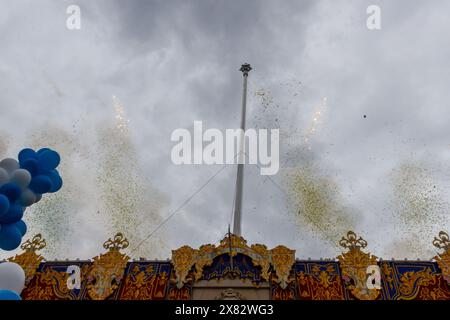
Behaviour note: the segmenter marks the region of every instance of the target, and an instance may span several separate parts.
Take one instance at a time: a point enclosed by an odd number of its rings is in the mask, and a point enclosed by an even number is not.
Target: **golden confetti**
[[[433,235],[440,226],[448,220],[449,204],[433,175],[432,170],[421,164],[410,161],[402,163],[393,170],[391,174],[391,181],[393,189],[393,200],[391,204],[392,214],[394,217],[398,218],[401,224],[396,229],[403,239],[403,249],[409,252],[413,252],[416,256],[420,256],[424,249],[429,247],[429,236]]]
[[[122,231],[133,244],[137,244],[149,234],[161,221],[160,210],[166,203],[165,198],[144,178],[137,154],[136,148],[133,144],[124,108],[114,96],[115,112],[115,124],[98,129],[98,155],[100,161],[97,170],[97,181],[103,201],[103,207],[100,214],[106,218],[105,222],[110,230],[111,234]],[[161,245],[164,230],[160,230],[158,234],[147,241],[133,254],[144,256],[161,254]]]
[[[116,116],[115,114],[116,124],[116,128],[121,132],[125,134],[128,129],[128,126],[129,120],[125,118],[125,113],[122,105],[118,100],[116,96],[113,96],[113,100],[115,108]]]
[[[310,167],[297,167],[295,168],[290,168],[284,171],[284,180],[288,189],[288,194],[289,206],[295,217],[298,224],[304,226],[309,226],[314,232],[330,242],[336,245],[336,241],[349,230],[355,230],[354,214],[350,207],[346,206],[337,185],[331,178],[319,176],[314,168]]]
[[[67,251],[70,250],[71,240],[75,236],[76,228],[80,212],[89,200],[88,194],[90,189],[87,184],[86,177],[88,173],[84,171],[83,166],[79,166],[80,154],[86,154],[86,147],[81,144],[82,139],[60,128],[47,125],[45,127],[38,129],[30,133],[30,140],[26,145],[36,150],[44,147],[48,147],[57,151],[60,155],[62,160],[60,165],[57,168],[63,179],[63,187],[57,193],[45,194],[41,201],[28,208],[25,213],[24,218],[29,228],[29,234],[42,233],[46,239],[48,244],[44,252],[49,257],[57,257],[57,255],[66,255]]]

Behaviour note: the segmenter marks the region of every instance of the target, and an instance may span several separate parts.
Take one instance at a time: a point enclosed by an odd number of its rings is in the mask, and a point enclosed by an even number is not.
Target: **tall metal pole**
[[[239,149],[238,160],[237,177],[236,182],[234,216],[233,233],[238,236],[241,236],[242,205],[243,183],[244,164],[245,160],[244,153],[244,137],[246,117],[246,111],[247,89],[247,80],[248,74],[252,69],[250,64],[246,63],[241,66],[240,71],[243,72],[243,88],[242,103],[241,126],[242,132]]]
[[[234,270],[233,261],[232,242],[231,235],[230,224],[228,227],[228,235],[229,249],[229,253],[230,263],[231,271],[233,274]]]

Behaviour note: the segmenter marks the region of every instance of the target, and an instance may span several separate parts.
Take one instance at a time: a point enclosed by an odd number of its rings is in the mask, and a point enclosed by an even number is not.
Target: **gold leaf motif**
[[[400,282],[399,291],[402,295],[398,299],[405,300],[411,300],[415,299],[428,300],[446,300],[450,299],[450,293],[445,289],[446,284],[445,282],[441,283],[440,276],[432,271],[431,268],[427,267],[419,271],[409,271],[404,273],[400,278]],[[444,284],[444,287],[441,285]]]
[[[291,281],[290,276],[291,269],[295,262],[295,250],[292,250],[284,246],[278,246],[270,250],[270,261],[272,265],[277,281],[284,290]]]
[[[445,250],[444,252],[434,257],[438,265],[442,272],[443,277],[449,285],[450,283],[450,241],[449,236],[445,231],[440,231],[438,237],[434,237],[433,244],[437,248]]]
[[[261,274],[262,278],[266,280],[270,278],[269,272],[270,268],[270,262],[269,251],[265,245],[259,244],[255,244],[251,246],[251,248],[255,254],[253,258],[253,264],[256,266],[260,266],[261,268]]]
[[[115,251],[116,251],[127,248],[129,245],[129,240],[124,237],[122,233],[121,234],[120,232],[115,235],[113,239],[109,238],[103,245],[103,246],[106,250]]]
[[[204,245],[199,248],[197,256],[197,259],[195,263],[195,268],[194,281],[195,279],[199,279],[201,278],[203,273],[203,269],[205,266],[209,266],[212,264],[213,260],[212,256],[214,253],[215,249],[213,245]]]
[[[186,245],[176,250],[172,250],[172,262],[174,266],[175,274],[176,275],[177,287],[180,289],[186,281],[189,273],[195,263],[197,259],[198,251]]]
[[[357,238],[357,235],[352,231],[348,231],[347,236],[348,237],[342,237],[339,243],[343,248],[351,249],[356,248],[364,248],[367,246],[367,242],[363,239],[361,237]]]
[[[104,248],[109,250],[108,252],[93,258],[93,263],[89,271],[87,279],[87,290],[90,297],[94,300],[103,300],[111,296],[118,287],[123,276],[129,258],[127,255],[120,253],[120,249],[128,248],[129,243],[127,239],[123,237],[122,233],[117,233],[113,239],[108,239],[104,244]]]
[[[340,240],[339,244],[350,251],[343,253],[337,257],[341,266],[343,278],[348,288],[355,297],[361,300],[375,300],[379,295],[381,290],[374,288],[370,290],[367,286],[367,268],[371,265],[377,265],[377,257],[372,255],[369,253],[364,253],[361,249],[367,247],[367,242],[360,237],[358,239],[354,232],[349,231],[346,238],[344,237]]]
[[[390,289],[392,290],[394,287],[394,275],[392,267],[391,268],[387,262],[383,262],[385,263],[382,263],[382,272],[384,276],[385,280],[388,284]]]
[[[27,294],[27,300],[54,300],[55,298],[64,299],[70,299],[70,291],[66,284],[69,274],[63,272],[59,272],[47,267],[43,271],[36,274],[36,284]]]
[[[197,280],[201,278],[203,273],[203,268],[212,264],[214,258],[224,254],[229,254],[232,258],[238,254],[243,254],[251,258],[254,265],[261,267],[261,276],[264,280],[269,281],[271,266],[273,267],[274,277],[283,288],[287,287],[288,283],[293,281],[289,278],[291,269],[295,261],[295,250],[291,250],[283,246],[279,246],[269,251],[266,246],[259,244],[255,244],[249,247],[246,240],[242,237],[231,234],[223,239],[217,247],[210,244],[201,246],[198,250],[187,246],[172,251],[172,261],[175,271],[177,286],[178,289],[182,288],[188,279]],[[190,273],[194,266],[194,273]]]
[[[330,264],[324,269],[317,265],[313,265],[311,269],[313,274],[305,274],[304,270],[297,274],[298,287],[300,298],[307,300],[343,300],[344,298],[341,282],[339,277],[335,273],[334,265]]]
[[[140,271],[140,267],[136,265],[131,274],[127,275],[125,280],[123,292],[120,298],[122,300],[153,300],[157,299],[159,300],[164,299],[166,288],[168,285],[168,277],[166,272],[162,272],[161,274],[155,274],[152,265],[148,266],[145,271]]]
[[[43,249],[46,245],[45,239],[43,239],[41,234],[36,234],[33,238],[28,240],[21,245],[21,249],[25,251],[24,252],[12,258],[9,258],[8,261],[16,263],[22,267],[25,273],[26,278],[25,283],[27,285],[35,275],[38,268],[40,264],[44,259],[42,256],[37,254],[36,251]]]

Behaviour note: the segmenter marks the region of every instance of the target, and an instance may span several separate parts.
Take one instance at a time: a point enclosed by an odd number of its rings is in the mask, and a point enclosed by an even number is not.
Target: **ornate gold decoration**
[[[404,296],[403,298],[409,300],[414,298],[419,290],[419,287],[422,286],[434,285],[436,281],[436,277],[434,277],[432,273],[430,268],[427,268],[421,271],[408,271],[401,275],[400,280],[399,292]]]
[[[444,252],[434,257],[438,265],[442,272],[443,277],[450,285],[450,240],[449,236],[445,231],[441,231],[438,236],[433,239],[433,245],[438,248],[444,250]]]
[[[25,272],[26,279],[25,282],[26,286],[34,276],[40,264],[44,259],[41,255],[40,255],[35,252],[43,249],[46,245],[45,239],[43,239],[41,234],[36,234],[31,240],[29,239],[21,245],[21,249],[25,252],[7,260],[18,264],[22,267]]]
[[[297,274],[298,288],[301,299],[310,300],[344,300],[344,296],[340,279],[336,272],[335,268],[331,263],[323,269],[318,265],[314,265],[311,270],[313,274],[306,274],[302,271]]]
[[[269,272],[270,268],[270,262],[269,251],[265,245],[259,244],[255,244],[251,246],[251,248],[255,254],[253,257],[253,264],[261,267],[261,277],[266,280],[270,278]]]
[[[167,273],[163,271],[160,275],[155,273],[152,265],[149,266],[142,272],[137,264],[125,279],[121,297],[119,298],[122,300],[162,300],[165,296],[166,289],[169,283],[169,279]]]
[[[117,233],[113,239],[108,239],[103,245],[104,248],[108,250],[108,252],[93,258],[93,263],[89,271],[87,278],[87,290],[90,297],[94,300],[103,300],[109,297],[119,286],[121,280],[122,280],[127,263],[130,258],[126,255],[121,253],[120,250],[128,247],[129,243],[122,233]]]
[[[290,276],[291,271],[293,266],[295,262],[295,250],[292,250],[284,246],[278,246],[270,250],[270,261],[273,267],[274,272],[274,276],[279,280],[277,281],[283,289],[285,289],[290,281],[291,281]]]
[[[112,251],[118,251],[122,249],[126,249],[129,245],[129,243],[128,239],[123,236],[123,234],[119,232],[115,235],[113,239],[109,238],[103,245],[104,249]]]
[[[272,300],[294,300],[296,299],[295,292],[295,283],[293,282],[289,283],[288,287],[284,289],[283,290],[280,286],[276,285],[276,282],[272,280],[273,284],[272,288],[271,297]]]
[[[32,286],[27,293],[27,299],[32,300],[53,300],[58,298],[57,294],[55,289],[59,287],[63,290],[62,295],[71,293],[66,284],[69,274],[55,271],[50,268],[46,268],[41,272],[36,275],[36,285]]]
[[[172,261],[175,271],[177,286],[180,289],[189,279],[195,281],[202,278],[203,268],[212,264],[214,258],[223,254],[230,254],[232,257],[238,254],[243,254],[249,256],[252,260],[254,265],[261,267],[261,277],[268,281],[270,277],[271,265],[274,277],[282,288],[286,288],[289,282],[293,281],[290,277],[290,271],[295,262],[295,250],[291,250],[283,246],[279,246],[269,251],[266,246],[259,244],[255,244],[249,247],[246,240],[242,237],[231,234],[223,239],[217,247],[210,244],[201,246],[199,249],[194,249],[188,246],[184,246],[176,250],[172,250]],[[194,266],[193,273],[190,272]]]
[[[46,247],[46,240],[41,237],[43,236],[39,233],[40,234],[35,235],[31,240],[29,239],[21,245],[21,249],[23,250],[30,251],[37,251],[42,249]]]
[[[399,292],[401,293],[400,300],[411,300],[415,299],[426,300],[446,300],[450,299],[450,295],[448,290],[443,290],[440,281],[440,276],[437,274],[432,272],[431,268],[427,267],[419,271],[409,271],[401,275],[400,280]]]
[[[190,271],[195,263],[198,255],[198,251],[186,245],[176,250],[172,250],[172,262],[174,266],[177,283],[177,288],[181,288],[184,284]]]
[[[450,240],[449,236],[446,232],[442,231],[440,231],[438,237],[439,235],[439,238],[437,237],[434,238],[433,243],[434,246],[440,249],[449,250],[450,248]]]
[[[360,237],[358,239],[357,236],[353,231],[348,231],[347,236],[348,237],[342,237],[339,243],[343,248],[351,249],[356,248],[363,248],[367,247],[367,241]]]
[[[176,287],[172,287],[170,288],[169,289],[168,296],[168,300],[190,300],[191,298],[191,292],[189,288],[185,287],[179,289]]]
[[[364,253],[361,249],[367,247],[367,242],[360,237],[358,239],[354,232],[349,231],[346,237],[342,237],[339,243],[342,247],[348,249],[349,251],[338,256],[337,259],[339,260],[342,271],[343,278],[348,288],[355,297],[361,300],[374,300],[380,295],[380,289],[371,289],[367,288],[367,268],[371,265],[377,265],[377,257],[372,255],[369,253]]]
[[[382,265],[381,269],[383,276],[384,274],[384,279],[389,286],[390,289],[392,290],[394,287],[394,273],[392,267],[391,268],[387,262],[383,262]]]
[[[215,247],[212,245],[203,245],[199,248],[197,257],[195,264],[195,272],[194,279],[200,279],[203,273],[203,268],[212,264]]]
[[[56,300],[60,299],[67,300],[75,300],[80,298],[67,285],[67,281],[70,275],[67,273],[54,270],[51,266],[45,266],[43,270],[37,273],[30,284],[26,287],[22,293],[23,300]],[[81,269],[81,274],[83,274],[87,271],[88,265],[83,265]]]

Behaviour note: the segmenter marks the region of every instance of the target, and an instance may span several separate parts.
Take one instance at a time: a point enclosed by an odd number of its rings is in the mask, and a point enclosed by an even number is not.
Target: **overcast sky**
[[[260,175],[257,166],[250,165],[245,168],[243,234],[249,243],[264,243],[270,248],[282,244],[297,250],[297,258],[335,258],[341,251],[336,242],[350,229],[369,241],[368,250],[381,258],[432,258],[437,250],[430,244],[440,230],[450,231],[449,207],[450,183],[450,90],[450,38],[449,1],[438,1],[230,1],[0,1],[0,158],[15,157],[22,147],[52,147],[62,155],[61,173],[65,187],[27,210],[25,219],[29,228],[26,239],[39,232],[47,239],[46,258],[90,258],[102,252],[102,242],[121,230],[131,241],[130,256],[167,259],[171,250],[185,244],[195,247],[219,241],[226,233],[232,209],[236,167],[229,165],[185,206],[138,248],[134,248],[222,167],[217,165],[173,165],[170,158],[172,130],[192,127],[195,120],[202,120],[205,128],[234,128],[239,127],[242,75],[238,70],[244,61],[252,64],[249,80],[247,128],[280,128],[280,171],[269,179]],[[66,29],[66,8],[73,3],[81,7],[81,30]],[[366,8],[373,3],[381,7],[381,30],[368,30]],[[15,254],[0,252],[0,258]]]

